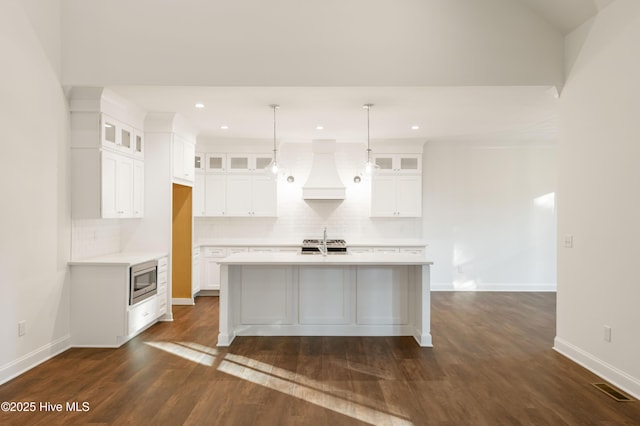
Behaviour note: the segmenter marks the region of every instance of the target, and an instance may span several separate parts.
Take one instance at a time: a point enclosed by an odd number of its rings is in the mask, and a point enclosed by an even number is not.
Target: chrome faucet
[[[327,227],[325,226],[324,228],[322,244],[320,247],[318,247],[323,256],[326,256],[328,252],[327,245]]]

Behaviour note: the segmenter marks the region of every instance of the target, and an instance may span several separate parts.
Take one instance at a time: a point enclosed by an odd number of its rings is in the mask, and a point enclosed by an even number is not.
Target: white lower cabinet
[[[139,333],[165,315],[168,309],[167,286],[167,257],[158,258],[157,294],[133,305],[129,305],[130,267],[126,264],[71,263],[70,267],[71,297],[70,301],[71,311],[70,321],[72,347],[118,347]]]
[[[165,257],[158,260],[157,287],[157,297],[158,301],[157,306],[157,314],[158,318],[167,314],[168,312],[168,296],[167,292],[168,284],[168,259],[169,258]]]
[[[128,309],[128,335],[132,335],[144,328],[148,325],[157,320],[158,302],[157,297],[151,297],[133,306]]]
[[[192,295],[196,295],[200,290],[201,275],[200,268],[200,247],[194,247],[192,253]]]
[[[204,247],[201,249],[202,277],[200,284],[200,290],[220,290],[220,267],[217,262],[220,259],[226,257],[228,252],[226,248],[220,247]]]

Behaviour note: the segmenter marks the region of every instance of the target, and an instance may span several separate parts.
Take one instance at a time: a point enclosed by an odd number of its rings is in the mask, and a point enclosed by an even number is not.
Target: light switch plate
[[[564,240],[564,247],[567,248],[572,248],[573,246],[573,236],[571,235],[565,235]]]

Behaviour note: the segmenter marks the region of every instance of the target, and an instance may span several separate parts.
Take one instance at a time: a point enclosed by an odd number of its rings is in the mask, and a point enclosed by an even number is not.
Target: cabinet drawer
[[[157,296],[154,296],[130,308],[128,314],[128,334],[130,335],[134,334],[157,319]]]
[[[166,292],[162,292],[157,294],[157,305],[158,309],[157,316],[159,317],[167,312],[167,294]]]
[[[349,247],[348,250],[348,252],[354,254],[367,253],[371,253],[373,252],[373,248],[369,247]]]
[[[167,268],[168,263],[168,259],[167,257],[163,257],[163,258],[158,259],[158,269],[159,271],[168,269]]]
[[[158,287],[160,287],[162,285],[166,285],[168,281],[167,276],[167,271],[165,270],[166,271],[158,272],[157,281]]]
[[[206,247],[205,250],[205,254],[203,254],[207,257],[226,257],[227,253],[227,252],[225,248],[212,247]]]
[[[425,250],[421,248],[400,248],[400,253],[408,253],[420,255],[424,255],[425,254]]]
[[[234,247],[228,249],[230,255],[231,254],[240,253],[244,253],[248,252],[248,248],[246,247]]]
[[[376,247],[378,248],[374,248],[374,252],[377,253],[397,253],[399,252],[399,248],[389,247]]]

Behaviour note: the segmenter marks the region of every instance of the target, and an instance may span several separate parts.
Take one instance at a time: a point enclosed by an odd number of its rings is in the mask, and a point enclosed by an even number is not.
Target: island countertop
[[[225,258],[221,258],[216,262],[222,265],[316,265],[341,265],[345,266],[354,265],[430,265],[434,263],[428,259],[423,255],[407,253],[360,253],[320,255],[305,255],[297,253],[276,252],[274,253],[250,252],[248,253],[235,253]]]

